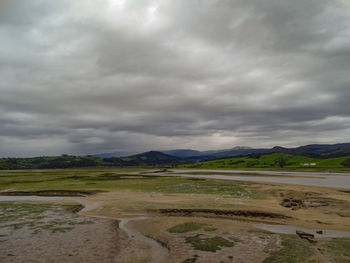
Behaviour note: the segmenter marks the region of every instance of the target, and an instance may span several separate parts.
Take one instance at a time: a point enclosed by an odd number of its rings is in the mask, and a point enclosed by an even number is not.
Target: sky
[[[270,147],[277,145],[289,147],[314,143],[350,142],[350,0],[124,0],[0,0],[0,157],[70,154],[89,154],[118,151],[130,153],[143,151],[188,148],[203,150],[231,148],[235,146]]]

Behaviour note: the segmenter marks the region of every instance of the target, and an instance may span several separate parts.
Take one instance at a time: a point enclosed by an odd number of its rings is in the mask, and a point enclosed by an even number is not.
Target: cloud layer
[[[236,145],[263,147],[278,145],[291,146],[310,143],[330,143],[350,141],[350,5],[341,0],[219,0],[168,0],[81,0],[77,1],[15,0],[1,0],[0,5],[0,156],[24,156],[67,153],[82,154],[115,151],[137,152],[151,149],[192,148],[201,150],[232,147]]]

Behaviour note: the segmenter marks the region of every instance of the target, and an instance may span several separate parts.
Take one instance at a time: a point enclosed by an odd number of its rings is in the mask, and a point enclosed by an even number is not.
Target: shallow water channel
[[[291,172],[277,171],[243,170],[220,170],[198,169],[177,169],[167,173],[156,173],[156,175],[173,176],[178,176],[194,178],[219,179],[222,180],[233,180],[248,181],[263,182],[280,183],[301,185],[305,185],[327,187],[345,188],[350,189],[350,173],[336,173],[314,172]],[[191,173],[199,173],[197,174],[189,174]],[[206,174],[200,174],[201,172]]]
[[[309,228],[293,225],[283,225],[263,224],[254,224],[253,226],[259,229],[275,233],[284,234],[296,234],[296,231],[302,231],[307,233],[312,234],[317,238],[335,238],[346,237],[350,237],[350,232],[344,231],[333,230],[325,229],[315,229]],[[322,230],[322,232],[318,231]]]

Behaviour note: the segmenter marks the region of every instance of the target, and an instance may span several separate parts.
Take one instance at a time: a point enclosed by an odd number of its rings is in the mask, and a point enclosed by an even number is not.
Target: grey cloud
[[[146,150],[190,147],[204,150],[239,145],[266,147],[277,145],[291,146],[308,143],[349,141],[350,95],[349,59],[350,55],[350,8],[342,2],[329,0],[293,1],[282,0],[166,1],[126,1],[122,4],[112,1],[42,1],[38,0],[18,1],[0,1],[0,94],[0,156],[20,156],[68,153],[84,154],[111,151],[136,152]]]

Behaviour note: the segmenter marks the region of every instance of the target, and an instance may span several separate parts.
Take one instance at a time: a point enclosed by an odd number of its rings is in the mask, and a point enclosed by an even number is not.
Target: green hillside
[[[188,164],[182,165],[182,167],[191,168],[258,168],[350,168],[350,156],[341,157],[335,158],[323,159],[313,158],[302,156],[278,153],[271,153],[269,154],[253,154],[246,156],[219,159]]]
[[[147,166],[151,166],[174,165],[185,162],[184,160],[176,157],[167,155],[160,152],[152,151],[128,157],[114,158],[105,158],[90,156],[72,156],[68,155],[56,156],[47,156],[27,158],[0,158],[0,170],[30,169],[46,169],[69,168],[92,167],[118,167]]]

